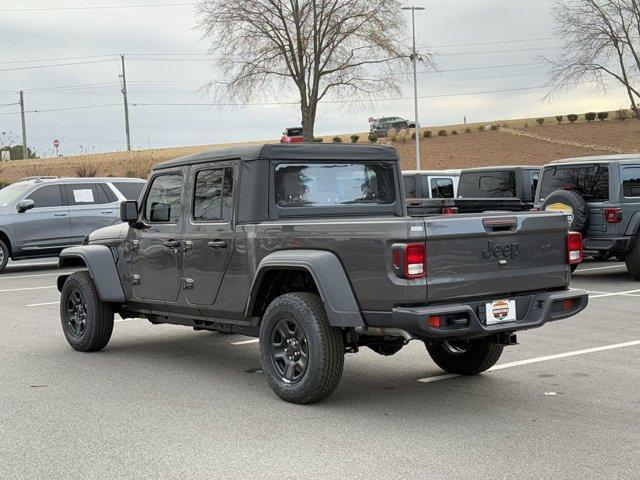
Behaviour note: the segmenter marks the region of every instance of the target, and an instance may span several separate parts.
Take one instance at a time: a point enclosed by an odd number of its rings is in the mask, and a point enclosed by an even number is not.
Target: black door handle
[[[214,240],[216,241],[212,241],[208,242],[208,247],[217,250],[228,247],[227,246],[227,242],[223,240]]]
[[[162,245],[168,248],[179,248],[180,246],[180,241],[176,240],[170,240],[163,242],[163,244]]]

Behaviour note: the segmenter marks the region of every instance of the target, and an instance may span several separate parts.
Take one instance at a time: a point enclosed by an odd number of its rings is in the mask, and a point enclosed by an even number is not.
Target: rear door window
[[[94,205],[108,203],[107,199],[104,193],[99,190],[99,186],[96,184],[85,184],[66,184],[67,199],[69,206],[81,206]]]
[[[562,165],[555,167],[549,167],[545,168],[541,181],[540,188],[540,201],[544,201],[547,196],[554,191],[559,190],[571,190],[576,192],[583,196],[586,201],[607,201],[609,198],[609,171],[607,166],[593,165]]]
[[[430,182],[431,184],[431,198],[454,198],[454,193],[453,180],[449,178],[432,178]]]
[[[138,200],[145,184],[141,182],[113,182],[114,187],[128,200]]]
[[[640,167],[630,167],[628,168],[624,168],[622,174],[623,192],[624,196],[629,198],[634,197],[640,197]]]
[[[512,198],[516,196],[516,180],[514,171],[494,171],[490,172],[463,172],[460,177],[458,189],[458,196],[462,198]]]
[[[204,170],[197,172],[194,189],[193,212],[193,219],[196,221],[227,221],[231,220],[232,206],[233,168],[224,168],[209,170]]]
[[[27,198],[34,201],[34,208],[60,207],[65,205],[62,195],[60,185],[48,185],[40,188],[31,193]]]
[[[416,181],[414,176],[403,176],[403,180],[406,198],[417,198],[416,185]]]

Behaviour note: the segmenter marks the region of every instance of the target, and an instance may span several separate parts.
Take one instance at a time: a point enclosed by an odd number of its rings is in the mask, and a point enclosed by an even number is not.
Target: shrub
[[[321,137],[314,137],[313,141],[316,143],[321,143],[325,140]]]
[[[342,143],[342,138],[337,136],[332,138],[332,143]]]
[[[454,130],[450,133],[453,135],[458,135],[458,132],[455,130]]]
[[[82,156],[76,165],[74,171],[76,176],[84,178],[87,177],[96,177],[100,168],[100,163],[91,161],[89,157]]]
[[[360,137],[361,136],[353,134],[355,135],[351,135],[351,143],[355,144],[359,142]]]
[[[411,137],[412,140],[415,140],[416,138],[416,132],[412,132]]]
[[[545,123],[545,118],[537,118],[536,120],[537,124],[541,126],[542,125]]]
[[[433,134],[432,133],[430,130],[427,130],[423,132],[423,137],[426,138],[431,138]]]
[[[562,115],[557,115],[555,118],[558,124],[561,124],[564,118],[564,116]]]
[[[472,131],[473,130],[469,127],[466,127],[465,129],[465,133],[471,133]]]
[[[589,112],[584,115],[585,119],[587,122],[591,122],[595,120],[597,116],[596,112]]]
[[[447,136],[447,131],[445,130],[439,130],[438,133],[439,136]]]
[[[626,109],[620,109],[616,111],[616,119],[622,121],[629,119],[630,117],[629,111]]]
[[[529,128],[528,122],[527,124],[526,122],[523,126],[523,128],[527,129],[528,128]]]
[[[33,160],[29,160],[25,162],[20,170],[20,175],[23,177],[51,176],[54,172],[53,168],[45,163],[45,162]]]
[[[600,121],[605,121],[609,116],[609,112],[598,112],[597,117]]]
[[[485,126],[483,125],[479,125],[477,128],[477,130],[481,132],[484,131],[485,131]]]
[[[377,143],[377,139],[376,135],[372,132],[370,132],[368,136],[368,140],[373,144]]]
[[[499,129],[499,125],[495,124],[493,124],[490,126],[490,130],[495,131]]]
[[[571,114],[567,115],[567,118],[570,123],[573,123],[577,121],[579,117],[577,114]]]

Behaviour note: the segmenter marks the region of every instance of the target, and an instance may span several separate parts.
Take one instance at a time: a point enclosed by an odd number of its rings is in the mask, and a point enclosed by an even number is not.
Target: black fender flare
[[[640,212],[637,212],[632,215],[626,230],[625,235],[629,236],[633,236],[639,233],[640,233]]]
[[[84,265],[88,269],[93,281],[100,299],[106,302],[125,302],[125,297],[121,282],[118,274],[115,261],[110,248],[104,245],[88,245],[84,246],[71,247],[63,250],[60,255],[59,262],[59,268]],[[60,292],[69,275],[61,275],[56,283]]]
[[[277,251],[268,255],[261,260],[255,274],[245,312],[246,317],[250,317],[257,295],[266,272],[281,269],[302,269],[309,272],[316,284],[330,324],[335,327],[355,327],[364,326],[363,318],[349,281],[342,265],[337,256],[331,252],[320,250],[297,249]]]

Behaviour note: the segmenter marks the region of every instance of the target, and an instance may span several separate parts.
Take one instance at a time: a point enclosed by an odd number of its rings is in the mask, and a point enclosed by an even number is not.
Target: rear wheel
[[[632,278],[636,280],[640,280],[640,235],[634,238],[632,247],[629,251],[625,256],[625,260],[628,272]]]
[[[10,255],[10,253],[8,247],[4,242],[0,240],[0,273],[2,273],[5,269],[9,259]]]
[[[493,366],[499,359],[503,350],[503,346],[493,342],[487,338],[483,339],[456,341],[446,341],[430,344],[426,344],[427,351],[433,360],[440,368],[449,373],[464,375],[473,375],[487,370]]]
[[[60,310],[63,331],[68,342],[74,349],[83,352],[98,351],[104,348],[110,340],[114,324],[114,311],[111,305],[100,300],[91,277],[87,271],[80,271],[72,274],[65,283],[61,293]]]
[[[317,295],[306,293],[290,293],[281,296],[272,301],[265,313],[260,328],[260,344],[262,368],[272,389],[282,399],[292,403],[307,404],[319,401],[330,395],[338,384],[342,374],[344,361],[344,341],[340,330],[330,325],[320,299]]]

